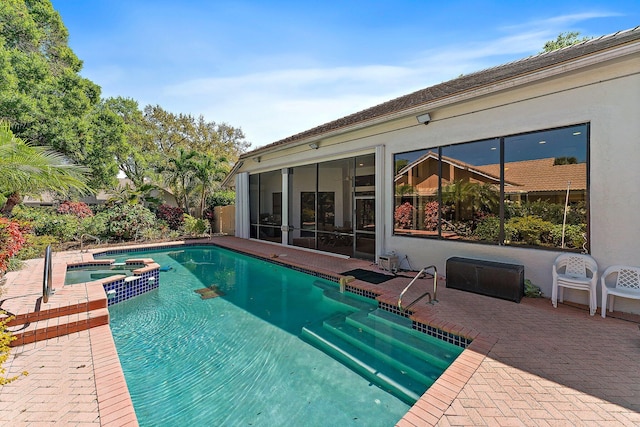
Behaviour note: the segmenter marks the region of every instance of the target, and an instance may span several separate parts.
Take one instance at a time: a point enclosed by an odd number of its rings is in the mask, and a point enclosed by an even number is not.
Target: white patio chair
[[[557,301],[563,302],[563,294],[564,288],[568,288],[580,290],[586,290],[589,294],[589,301],[590,315],[593,316],[597,309],[596,289],[597,285],[597,263],[591,256],[583,254],[562,254],[557,257],[554,263],[552,270],[553,281],[552,288],[552,301],[553,307],[557,308]]]
[[[640,299],[640,268],[625,266],[615,265],[607,268],[601,276],[602,309],[601,314],[604,319],[606,316],[607,302],[610,312],[614,312],[614,302],[615,296],[636,299]],[[607,284],[607,279],[614,274],[616,275],[615,282],[612,287]]]

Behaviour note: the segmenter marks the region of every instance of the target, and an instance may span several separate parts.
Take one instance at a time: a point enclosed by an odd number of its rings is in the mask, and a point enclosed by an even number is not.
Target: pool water
[[[170,425],[253,426],[349,426],[392,426],[408,411],[409,405],[381,389],[321,351],[303,341],[299,336],[303,328],[340,313],[349,314],[352,308],[323,297],[323,289],[313,284],[320,280],[326,286],[338,286],[309,275],[216,247],[190,247],[179,250],[145,252],[145,256],[173,269],[160,273],[160,289],[110,307],[111,327],[140,426]],[[209,287],[225,295],[205,300],[195,291]],[[121,254],[121,261],[136,254]]]
[[[121,265],[115,265],[111,267],[106,265],[104,266],[93,266],[73,268],[66,271],[65,281],[64,285],[68,285],[89,282],[116,275],[120,275],[133,276],[133,270],[127,266]]]

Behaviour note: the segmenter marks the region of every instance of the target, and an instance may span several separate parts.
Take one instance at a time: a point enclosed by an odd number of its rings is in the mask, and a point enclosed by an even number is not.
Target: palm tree
[[[193,176],[198,182],[198,188],[200,195],[200,202],[199,217],[202,218],[204,214],[207,196],[214,190],[217,184],[222,181],[229,170],[226,158],[222,158],[216,159],[209,155],[201,155],[199,160],[193,163],[194,172]]]
[[[160,169],[164,176],[166,183],[175,189],[177,198],[182,199],[185,212],[190,214],[189,203],[189,196],[193,190],[191,181],[194,174],[194,159],[198,153],[193,150],[187,151],[179,147],[177,157],[170,158],[165,166]]]
[[[153,196],[152,193],[159,190],[159,187],[153,184],[143,182],[141,185],[137,186],[128,183],[123,187],[119,187],[111,191],[112,195],[107,201],[108,206],[109,205],[129,204],[130,205],[141,204],[147,207],[152,206],[152,207],[157,206],[162,203],[159,198]]]
[[[455,220],[458,221],[466,219],[474,220],[475,214],[481,211],[493,212],[499,203],[499,194],[491,184],[458,180],[442,188],[442,199],[443,203],[453,205],[454,209]]]
[[[44,191],[51,191],[66,194],[73,190],[81,194],[87,194],[94,191],[87,186],[87,169],[69,162],[63,155],[46,147],[33,146],[14,136],[7,122],[0,122],[0,192],[6,199],[0,213],[6,216],[10,215],[14,207],[22,201],[22,196],[26,194],[39,195]]]

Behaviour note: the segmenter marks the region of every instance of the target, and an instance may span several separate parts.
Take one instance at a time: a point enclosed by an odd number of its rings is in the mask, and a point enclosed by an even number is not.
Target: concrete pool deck
[[[414,319],[474,339],[470,346],[396,425],[400,426],[453,425],[520,425],[543,426],[568,425],[640,425],[640,334],[637,316],[625,316],[625,320],[612,317],[589,316],[584,307],[560,303],[554,310],[549,300],[525,298],[520,304],[472,294],[439,286],[437,305],[417,304]],[[5,367],[9,376],[28,370],[29,375],[0,388],[0,423],[18,426],[45,425],[138,425],[108,325],[97,325],[89,329],[14,347]],[[226,237],[215,237],[205,241],[280,262],[331,275],[358,268],[377,270],[369,261],[341,258],[266,243]],[[41,293],[43,264],[43,259],[30,261],[22,271],[8,273],[0,308],[16,314],[33,309]],[[397,277],[378,285],[356,281],[349,284],[380,295],[378,299],[392,305],[411,278]],[[71,303],[88,304],[96,292],[91,289],[76,290],[70,297],[61,291],[64,278],[54,269],[54,287],[58,290],[40,310]],[[93,249],[89,253],[63,252],[53,254],[54,266],[93,259],[92,254],[107,249]],[[431,281],[416,282],[416,294],[431,289]]]

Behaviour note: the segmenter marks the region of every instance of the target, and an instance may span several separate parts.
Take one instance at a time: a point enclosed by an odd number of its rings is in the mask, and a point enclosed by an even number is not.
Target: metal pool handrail
[[[52,257],[51,245],[48,245],[45,251],[44,264],[43,286],[43,290],[42,299],[44,303],[48,303],[48,299],[52,292],[52,266],[51,255]]]
[[[87,233],[85,233],[80,236],[80,240],[81,246],[80,251],[81,253],[84,252],[84,248],[83,246],[85,237],[88,237],[95,240],[100,244],[101,240],[97,237]]]
[[[437,269],[435,265],[433,265],[422,268],[409,284],[407,285],[401,293],[398,300],[398,308],[402,311],[406,311],[413,305],[423,298],[428,295],[429,297],[429,303],[437,302],[436,296],[437,288]],[[402,299],[404,295],[417,279],[429,269],[433,269],[433,299],[429,291],[423,294],[407,306],[403,307],[402,304]]]

